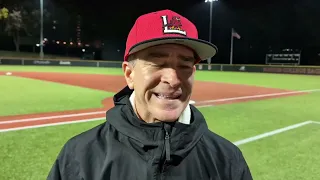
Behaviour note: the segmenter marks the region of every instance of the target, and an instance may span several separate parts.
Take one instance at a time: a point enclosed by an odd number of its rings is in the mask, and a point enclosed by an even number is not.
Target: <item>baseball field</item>
[[[229,72],[197,71],[195,83],[191,99],[204,115],[211,130],[224,137],[239,146],[247,160],[255,180],[318,180],[320,176],[320,76]],[[7,180],[44,180],[61,148],[68,139],[105,121],[105,111],[113,106],[111,97],[126,85],[122,74],[121,69],[102,68],[30,66],[8,66],[0,65],[0,179]]]

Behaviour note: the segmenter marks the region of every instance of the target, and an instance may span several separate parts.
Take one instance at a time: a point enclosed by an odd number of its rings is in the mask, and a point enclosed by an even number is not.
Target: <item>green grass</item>
[[[320,89],[320,76],[297,75],[285,74],[278,74],[256,73],[252,73],[230,72],[216,72],[212,71],[210,72],[198,71],[196,76],[196,80],[221,82],[237,84],[243,84],[257,86],[286,89],[293,90],[301,90],[316,89]]]
[[[228,72],[205,71],[196,71],[196,80],[208,81],[223,82],[237,84],[241,84],[258,86],[294,90],[320,89],[320,76],[295,75],[287,74],[278,74],[256,73]],[[122,69],[118,68],[104,68],[82,67],[61,67],[39,66],[4,66],[0,66],[0,71],[9,71],[13,72],[18,71],[27,71],[31,72],[35,71],[40,72],[64,72],[75,73],[98,74],[123,75]]]
[[[9,76],[0,76],[0,92],[1,96],[0,111],[0,116],[13,115],[47,112],[70,110],[92,108],[97,108],[102,107],[102,100],[113,95],[113,93],[96,90],[89,89],[68,85],[32,79]]]
[[[47,127],[39,129],[32,129],[20,131],[16,131],[7,133],[0,133],[0,142],[1,146],[0,151],[1,166],[0,171],[0,179],[7,180],[44,180],[46,177],[58,153],[66,141],[73,136],[82,132],[103,122],[103,121],[98,121],[86,123],[72,124],[53,127]]]
[[[13,66],[1,65],[0,67],[0,71],[17,72],[21,71],[30,72],[55,72],[72,73],[91,74],[99,74],[118,75],[123,75],[123,73],[120,68],[104,68],[84,67],[68,67],[48,66]]]
[[[207,119],[207,123],[211,130],[233,141],[239,140],[269,131],[287,126],[293,124],[310,120],[316,120],[320,119],[319,112],[320,92],[316,92],[307,95],[287,97],[266,100],[254,101],[242,103],[223,105],[213,107],[200,108],[202,113],[204,114]]]
[[[320,92],[315,92],[310,94],[299,96],[284,97],[276,99],[254,101],[242,103],[221,105],[212,107],[200,108],[204,115],[211,130],[233,142],[294,124],[309,120],[320,121],[319,112]],[[240,146],[253,174],[255,180],[287,180],[292,179],[313,180],[320,176],[319,164],[320,160],[319,150],[320,125],[309,125],[257,141],[246,144]],[[103,121],[84,123],[18,131],[14,132],[0,133],[0,147],[0,157],[3,161],[0,171],[0,179],[45,179],[57,154],[65,142],[71,137],[97,125]],[[223,82],[296,90],[313,89],[320,89],[320,76],[311,76],[276,74],[221,72],[205,72],[197,71],[196,80]],[[47,67],[43,66],[39,67],[30,66],[26,67],[18,66],[0,66],[0,71],[28,71],[61,72],[98,74],[115,74],[122,75],[121,69],[103,68]],[[93,104],[100,105],[101,91],[87,91],[87,89],[76,89],[77,93],[68,94],[72,89],[60,88],[64,98],[69,96],[73,98],[60,100],[65,103],[73,103],[73,106],[81,104]],[[38,103],[40,98],[45,98],[43,83],[48,85],[44,88],[54,94],[50,89],[60,89],[51,87],[51,85],[56,86],[57,84],[34,80],[29,80],[37,84],[38,90],[33,88],[23,87],[29,91],[36,91],[28,95]],[[70,102],[70,99],[78,100],[77,94],[81,97],[89,97],[76,103]],[[16,88],[22,88],[17,80]],[[17,90],[7,90],[7,93]],[[11,105],[12,110],[17,106]],[[34,95],[40,93],[39,97]],[[22,94],[18,97],[24,98]],[[55,101],[53,104],[60,104]],[[10,98],[17,99],[15,96]],[[2,108],[0,104],[0,113]]]
[[[320,160],[319,149],[320,125],[312,124],[301,127],[257,141],[242,145],[241,148],[248,163],[251,168],[253,176],[255,180],[271,180],[275,179],[280,180],[318,180],[320,176]]]

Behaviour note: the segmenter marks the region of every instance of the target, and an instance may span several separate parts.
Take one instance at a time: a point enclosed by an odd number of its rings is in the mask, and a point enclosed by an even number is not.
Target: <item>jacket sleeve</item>
[[[47,180],[62,180],[61,173],[59,165],[59,163],[58,158],[54,163],[47,177]]]
[[[233,166],[235,166],[235,172],[233,174],[232,180],[253,180],[253,178],[248,165],[243,155],[240,150],[237,161]]]
[[[80,180],[79,174],[79,164],[76,160],[74,156],[75,152],[74,154],[73,148],[70,143],[66,143],[60,152],[53,165],[47,177],[47,180]]]
[[[63,175],[62,162],[68,161],[67,160],[66,158],[67,148],[66,148],[68,144],[67,142],[62,148],[59,153],[51,168],[47,177],[47,180],[64,180]]]
[[[253,180],[250,170],[246,162],[242,162],[242,165],[240,165],[239,174],[239,178],[236,179],[238,180]]]

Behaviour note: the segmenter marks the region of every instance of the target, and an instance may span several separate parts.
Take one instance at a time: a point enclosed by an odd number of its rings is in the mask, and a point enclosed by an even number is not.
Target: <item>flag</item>
[[[242,38],[241,37],[232,27],[232,37],[236,37],[238,39]]]

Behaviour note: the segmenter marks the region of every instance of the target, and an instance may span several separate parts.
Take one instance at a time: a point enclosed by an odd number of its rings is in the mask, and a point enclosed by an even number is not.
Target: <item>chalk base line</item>
[[[283,95],[296,94],[310,92],[315,92],[320,91],[320,89],[310,89],[312,90],[293,91],[277,93],[266,94],[247,96],[242,96],[230,98],[225,98],[213,100],[208,100],[196,102],[192,100],[191,99],[189,103],[194,105],[198,108],[214,106],[213,105],[213,103],[217,102],[224,102],[237,100],[252,99],[260,98],[264,97],[279,96]],[[18,119],[5,121],[0,121],[0,125],[3,124],[7,124],[24,122],[35,121],[40,121],[54,119],[66,118],[75,117],[85,116],[90,115],[105,114],[105,111],[95,111],[91,112],[83,113],[69,114],[63,115],[47,116],[34,118]],[[204,104],[207,103],[212,103],[212,104],[208,105],[204,105],[202,106],[198,104]]]
[[[264,94],[256,95],[246,96],[242,96],[230,98],[221,99],[209,100],[207,100],[194,103],[196,104],[198,108],[209,107],[214,105],[210,104],[211,103],[223,102],[239,100],[253,99],[269,97],[274,97],[278,96],[291,95],[305,93],[320,92],[320,89],[310,89],[310,90],[292,91],[276,93]],[[207,104],[208,102],[208,105],[200,105],[203,104]]]
[[[304,122],[292,125],[282,128],[278,129],[268,132],[251,137],[234,142],[232,143],[238,146],[240,145],[247,144],[247,143],[255,141],[272,136],[291,130],[304,126],[310,124],[315,124],[320,125],[320,122],[314,121],[306,121]]]
[[[87,119],[71,121],[63,122],[52,123],[37,125],[27,126],[12,128],[4,129],[0,129],[0,133],[5,132],[15,131],[22,130],[32,129],[46,127],[50,127],[62,125],[72,124],[83,123],[97,121],[105,119],[103,118],[94,118],[92,119]]]

